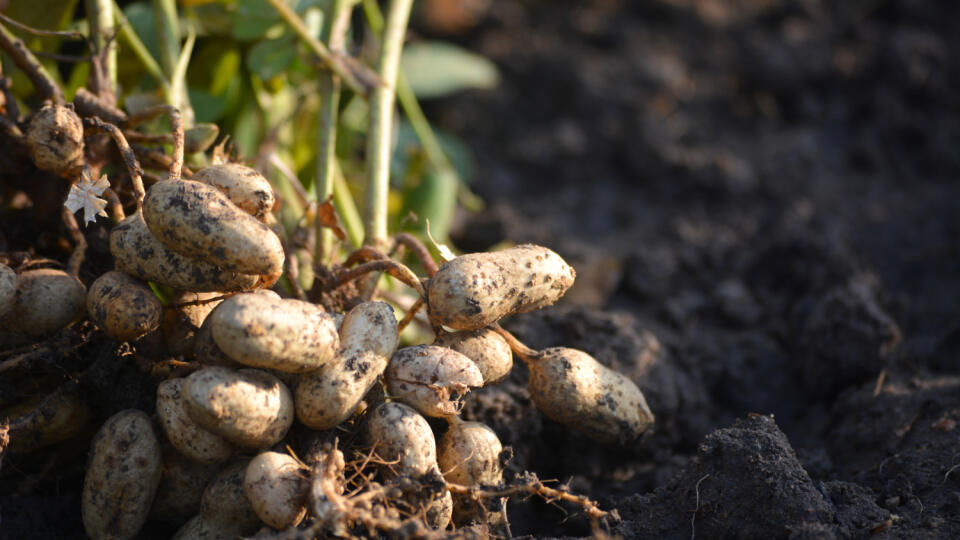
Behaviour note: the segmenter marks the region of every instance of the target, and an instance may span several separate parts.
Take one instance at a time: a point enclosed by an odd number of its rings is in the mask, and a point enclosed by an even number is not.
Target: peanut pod
[[[141,213],[137,212],[123,220],[112,229],[110,236],[110,250],[114,258],[117,269],[147,281],[151,281],[179,289],[196,292],[222,291],[229,292],[250,289],[258,285],[261,276],[228,271],[211,263],[181,255],[165,247],[149,230]]]
[[[246,369],[237,371],[222,367],[207,367],[193,373],[187,378],[183,388],[183,395],[188,413],[200,426],[243,448],[257,449],[270,447],[282,439],[294,420],[293,403],[289,390],[279,379],[260,370]]]
[[[285,372],[294,373],[317,370],[334,359],[340,343],[335,320],[320,307],[310,303],[293,299],[279,299],[257,294],[241,294],[228,299],[212,313],[210,322],[212,337],[220,349],[233,360],[249,366],[274,369]]]
[[[163,307],[161,302],[149,287],[123,272],[111,271],[99,277],[90,287],[86,301],[87,311],[92,320],[109,336],[118,341],[133,341],[158,328],[160,324]]]
[[[426,416],[446,418],[458,415],[463,405],[463,398],[470,390],[483,385],[483,378],[478,368],[469,358],[451,349],[428,345],[419,345],[398,350],[391,358],[384,377],[391,397],[410,405]]]
[[[146,520],[160,480],[161,449],[148,416],[142,411],[129,409],[119,412],[107,420],[95,436],[84,481],[81,502],[83,523],[87,533],[93,540],[108,539],[128,539],[136,537]]]
[[[196,172],[192,179],[215,187],[225,194],[236,206],[258,219],[263,220],[267,214],[273,208],[275,201],[274,193],[269,181],[252,168],[236,163],[226,163],[206,167]]]
[[[299,463],[289,455],[273,452],[264,452],[255,457],[247,466],[244,479],[244,489],[254,511],[264,523],[280,530],[299,524],[306,515],[306,507],[309,482]]]
[[[486,328],[472,331],[444,332],[437,336],[432,345],[448,348],[458,352],[471,359],[480,371],[483,378],[483,386],[495,384],[503,380],[509,373],[513,365],[513,357],[511,349],[505,339],[493,330]]]
[[[283,271],[284,254],[280,239],[265,225],[236,206],[218,188],[199,182],[169,179],[154,184],[147,192],[143,205],[144,220],[155,237],[169,249],[182,255],[211,263],[227,270],[248,274],[279,276]]]
[[[572,286],[576,273],[558,254],[544,247],[527,244],[497,252],[463,255],[443,264],[429,282],[428,290],[430,315],[433,320],[457,330],[475,330],[485,327],[510,314],[529,312],[553,304]]]
[[[628,442],[636,439],[654,423],[654,418],[641,391],[630,379],[604,366],[585,352],[570,348],[556,347],[543,350],[536,357],[529,359],[530,372],[529,389],[537,408],[550,419],[570,426],[601,442]]]
[[[340,330],[340,349],[335,360],[320,370],[303,374],[295,392],[295,400],[298,419],[312,429],[327,429],[335,427],[349,418],[386,368],[390,356],[396,348],[398,340],[398,325],[391,306],[383,302],[365,302],[353,308],[345,317]]]
[[[7,312],[0,320],[0,344],[9,343],[20,343],[46,337],[55,333],[82,316],[86,299],[86,288],[78,279],[60,270],[50,269],[36,269],[23,272],[19,275],[13,305],[8,308]]]

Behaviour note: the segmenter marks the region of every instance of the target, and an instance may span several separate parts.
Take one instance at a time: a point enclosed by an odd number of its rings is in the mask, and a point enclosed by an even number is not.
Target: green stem
[[[397,75],[396,91],[397,99],[421,144],[427,159],[431,166],[438,170],[452,169],[452,165],[442,148],[435,134],[425,116],[407,79],[401,70]],[[382,14],[376,0],[364,0],[363,6],[368,23],[374,33],[380,32],[384,23]]]
[[[105,67],[107,80],[110,87],[108,92],[112,94],[116,91],[117,81],[117,47],[114,39],[107,39],[114,34],[114,5],[113,0],[86,0],[86,7],[88,22],[90,26],[90,34],[94,42],[96,51],[100,52],[107,46]]]
[[[364,244],[382,248],[387,242],[387,200],[389,188],[389,170],[391,147],[392,126],[395,98],[395,86],[399,69],[399,62],[407,25],[413,0],[391,0],[383,33],[377,67],[377,72],[384,84],[375,88],[371,95],[370,104],[370,114],[366,153],[367,188]]]
[[[180,37],[179,20],[175,0],[153,0],[154,16],[160,56],[160,63],[167,78],[171,81],[180,55]]]
[[[160,66],[136,33],[118,5],[114,0],[113,9],[120,32],[136,57],[138,58],[145,69],[156,81],[160,85],[165,101],[172,104],[170,100],[171,92],[170,85],[165,74]]]
[[[377,81],[367,73],[365,68],[358,64],[352,66],[345,58],[334,53],[312,35],[301,18],[281,0],[267,0],[290,27],[321,61],[330,69],[342,78],[345,83],[354,91],[361,95],[367,95],[373,86],[377,86]]]
[[[317,204],[323,204],[334,192],[334,174],[336,139],[336,134],[341,87],[341,78],[332,71],[322,71],[319,79],[321,94],[321,101],[318,122],[318,135],[316,153],[317,158],[316,179]],[[339,51],[343,49],[349,24],[349,19],[355,0],[333,0],[330,12],[324,20],[323,36],[331,51]],[[316,219],[316,247],[314,255],[315,264],[320,265],[329,263],[332,255],[333,233],[329,228],[323,227],[319,219]]]
[[[364,231],[361,216],[355,204],[355,200],[338,164],[334,161],[334,204],[353,247],[356,248],[362,244]]]

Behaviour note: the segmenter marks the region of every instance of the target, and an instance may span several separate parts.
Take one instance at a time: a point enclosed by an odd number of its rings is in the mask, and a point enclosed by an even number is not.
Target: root
[[[86,124],[98,130],[105,131],[112,137],[120,152],[129,173],[134,190],[138,211],[142,209],[142,205],[145,194],[142,176],[143,176],[143,171],[137,158],[122,132],[117,126],[103,121],[95,117],[85,119]]]
[[[111,188],[106,188],[103,193],[103,195],[108,202],[109,211],[114,224],[118,223],[126,217],[122,204],[116,192]]]
[[[74,244],[74,247],[67,264],[67,272],[74,277],[78,277],[80,267],[85,259],[87,247],[87,242],[72,212],[64,206],[61,210],[62,220],[67,229],[69,235]]]
[[[135,144],[131,146],[146,166],[153,168],[168,169],[172,167],[174,161],[171,157],[160,151]],[[185,166],[181,166],[181,175],[188,177],[192,177],[195,171]]]
[[[183,307],[204,305],[205,304],[227,299],[240,293],[227,293],[225,294],[205,299],[201,299],[173,304],[167,307],[170,309],[175,309]]]
[[[379,259],[364,263],[352,269],[342,271],[338,274],[337,279],[338,286],[342,285],[372,272],[385,272],[393,277],[409,286],[415,290],[422,299],[426,294],[423,285],[418,277],[406,266],[401,263],[388,259]]]
[[[169,174],[172,179],[179,179],[183,173],[184,150],[184,127],[181,115],[179,109],[171,105],[164,104],[150,107],[131,116],[124,127],[130,128],[157,117],[164,114],[169,116],[171,125],[172,135],[173,154],[169,165]]]
[[[356,264],[368,262],[375,260],[384,260],[389,258],[386,254],[379,250],[369,246],[362,246],[351,253],[343,263],[343,267],[350,267]]]
[[[695,540],[695,523],[696,515],[699,509],[700,505],[700,491],[699,491],[701,483],[711,475],[707,474],[698,480],[695,486],[695,507],[692,514],[690,524],[691,522],[691,540]]]
[[[571,503],[582,508],[585,515],[593,521],[597,521],[611,516],[611,513],[600,509],[596,503],[585,496],[572,494],[568,491],[547,486],[533,473],[527,472],[520,476],[515,484],[492,488],[484,487],[474,487],[455,484],[447,484],[447,488],[452,494],[465,496],[473,500],[507,497],[512,497],[520,495],[534,495],[542,498],[549,503],[560,501]]]
[[[495,324],[491,327],[506,340],[512,351],[515,354],[526,363],[534,362],[541,356],[540,352],[530,348],[521,342],[509,332],[501,327],[499,324]]]
[[[51,101],[58,105],[63,105],[66,101],[61,89],[32,52],[27,47],[24,42],[11,33],[4,25],[0,24],[0,46],[11,58],[18,67],[24,72],[43,99]]]
[[[402,332],[406,327],[414,318],[421,307],[425,305],[424,297],[420,296],[415,302],[407,311],[405,315],[402,320],[398,324],[398,332]]]
[[[414,255],[422,265],[428,277],[433,277],[439,269],[437,264],[424,244],[414,236],[408,233],[398,233],[394,238],[396,244],[404,246],[411,250]]]

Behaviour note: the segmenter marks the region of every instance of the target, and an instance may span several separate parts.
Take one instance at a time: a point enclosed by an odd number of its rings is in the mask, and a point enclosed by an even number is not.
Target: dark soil
[[[575,263],[579,278],[563,306],[517,317],[507,326],[530,345],[579,347],[638,382],[658,418],[654,432],[631,448],[601,446],[537,414],[525,391],[522,369],[501,387],[485,390],[468,413],[489,423],[515,450],[514,467],[565,481],[618,511],[623,520],[611,531],[629,538],[765,538],[960,537],[960,355],[960,258],[960,107],[960,39],[949,21],[960,18],[960,6],[950,2],[884,0],[876,2],[665,0],[642,2],[496,2],[477,27],[457,39],[493,59],[503,71],[502,87],[433,104],[431,112],[478,153],[475,190],[490,203],[485,213],[465,218],[455,237],[458,247],[480,251],[504,240],[543,243]],[[582,535],[589,529],[545,505],[514,510],[514,533]]]
[[[960,310],[960,73],[959,3],[929,0],[824,1],[820,0],[616,0],[531,2],[497,1],[469,28],[452,36],[421,20],[417,32],[454,40],[495,60],[504,79],[499,88],[425,104],[432,119],[467,143],[478,156],[474,190],[489,202],[486,211],[461,218],[453,239],[460,249],[479,252],[503,241],[547,244],[576,265],[577,283],[560,306],[511,319],[506,326],[531,347],[566,346],[582,349],[637,382],[658,419],[654,430],[631,447],[598,444],[538,414],[525,387],[527,370],[519,365],[506,382],[473,395],[464,416],[488,423],[515,453],[508,470],[557,479],[620,515],[605,526],[625,538],[960,538]],[[33,459],[6,457],[0,496],[0,538],[82,537],[78,500],[83,468],[82,450],[62,445]],[[79,351],[50,361],[87,371],[76,383],[99,419],[128,406],[152,409],[152,387],[123,349],[94,338]],[[533,501],[509,503],[513,535],[590,536],[590,524],[564,508]],[[50,222],[24,219],[21,211],[0,214],[8,250],[18,238],[35,238],[39,252],[56,252],[57,209],[63,194],[54,191],[32,211]],[[105,257],[105,231],[93,226],[90,258]],[[0,399],[22,390],[0,381]],[[63,445],[88,446],[91,432]],[[156,526],[146,533],[161,538],[172,530]],[[87,283],[104,269],[87,267]]]

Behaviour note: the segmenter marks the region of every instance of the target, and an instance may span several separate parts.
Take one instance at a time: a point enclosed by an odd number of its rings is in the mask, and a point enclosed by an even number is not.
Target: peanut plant
[[[157,383],[155,416],[131,408],[109,417],[94,436],[82,492],[82,521],[90,538],[134,538],[150,518],[179,526],[175,538],[231,538],[264,528],[316,537],[376,534],[440,536],[453,527],[498,528],[509,522],[503,498],[533,495],[578,505],[595,524],[609,516],[591,500],[544,484],[531,474],[504,479],[505,450],[493,429],[458,417],[471,392],[507,378],[516,355],[530,370],[530,395],[544,415],[604,444],[636,441],[655,421],[637,385],[581,351],[563,348],[533,351],[497,324],[501,319],[552,305],[574,284],[575,271],[546,246],[523,245],[495,252],[455,256],[404,231],[391,232],[388,205],[394,109],[398,99],[422,140],[431,174],[456,175],[398,67],[412,0],[390,0],[385,18],[374,1],[362,3],[369,27],[378,39],[372,68],[346,51],[354,0],[332,0],[326,7],[320,32],[282,0],[267,0],[274,14],[320,65],[315,173],[311,194],[295,178],[272,182],[215,142],[218,126],[198,123],[183,81],[196,38],[191,28],[181,44],[175,4],[156,1],[162,56],[155,60],[112,0],[87,2],[89,35],[53,31],[58,38],[83,40],[91,50],[89,80],[68,103],[60,84],[12,29],[43,34],[5,17],[0,24],[0,46],[32,84],[41,106],[23,116],[4,76],[0,121],[22,167],[31,167],[60,183],[62,224],[73,244],[67,265],[17,252],[0,253],[0,372],[11,381],[29,378],[31,365],[99,339],[131,344],[134,351],[159,346],[166,352],[161,359],[140,359],[137,366]],[[75,436],[98,416],[71,383],[40,382],[32,389],[43,397],[31,406],[0,402],[9,442],[0,444],[0,455],[32,452]],[[368,106],[361,232],[352,216],[358,206],[342,183],[342,167],[335,151],[342,94]],[[117,54],[137,57],[157,84],[164,102],[124,111],[117,101]],[[110,260],[94,267],[112,267],[85,284],[79,277],[88,253],[89,224],[107,216]],[[432,343],[405,347],[400,334],[413,323]],[[439,440],[425,417],[443,418],[449,426]],[[306,438],[316,443],[294,451],[294,441]],[[304,207],[292,220],[281,207]],[[85,229],[74,217],[82,210]]]

